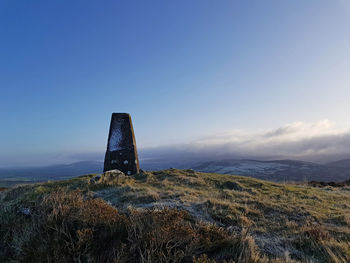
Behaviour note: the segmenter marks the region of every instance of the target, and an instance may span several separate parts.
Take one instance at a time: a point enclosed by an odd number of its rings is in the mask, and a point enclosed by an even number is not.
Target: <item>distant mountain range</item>
[[[230,174],[246,176],[249,176],[260,179],[279,182],[284,181],[327,181],[325,182],[334,181],[344,181],[350,179],[350,159],[322,165],[314,163],[294,160],[276,160],[270,161],[248,160],[233,160],[211,161],[202,163],[191,168],[197,171],[215,173]]]
[[[215,173],[229,174],[254,177],[260,179],[279,182],[288,181],[294,181],[298,182],[303,181],[323,181],[328,182],[333,181],[338,182],[350,179],[350,159],[342,160],[326,164],[319,164],[308,162],[292,160],[280,160],[266,161],[241,159],[243,160],[221,160],[201,162],[197,160],[192,162],[191,160],[174,162],[167,160],[144,160],[141,164],[141,168],[147,170],[158,170],[173,167],[173,168],[186,169],[190,168],[197,171]],[[103,169],[103,163],[96,161],[86,161],[69,164],[55,165],[43,167],[26,167],[0,168],[0,187],[5,186],[9,186],[21,183],[25,183],[66,179],[86,174],[101,173]]]
[[[101,173],[103,169],[103,163],[95,161],[86,161],[82,162],[78,162],[70,164],[66,164],[56,165],[41,167],[20,167],[4,168],[0,168],[0,186],[9,186],[14,185],[20,183],[35,182],[53,180],[59,180],[66,179],[74,177],[85,174],[97,173]]]
[[[346,159],[342,160],[329,163],[326,165],[333,167],[345,168],[350,169],[350,159]]]

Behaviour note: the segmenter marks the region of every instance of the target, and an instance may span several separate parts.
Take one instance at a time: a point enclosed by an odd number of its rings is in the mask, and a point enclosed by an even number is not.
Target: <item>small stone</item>
[[[100,180],[101,176],[102,175],[96,175],[96,176],[92,178],[96,181]]]
[[[93,177],[89,180],[90,185],[91,184],[96,184],[96,182],[97,182],[101,179],[101,175],[97,175]]]
[[[31,212],[30,208],[22,208],[21,207],[20,212],[25,215],[30,215],[31,213]]]
[[[117,169],[113,169],[115,170],[110,170],[103,173],[104,176],[110,176],[114,177],[118,175],[125,175],[123,172]]]
[[[112,184],[118,182],[119,179],[124,178],[125,178],[125,174],[119,170],[115,169],[116,170],[111,170],[103,173],[100,180],[99,179],[99,183],[103,183]]]
[[[91,178],[89,181],[90,184],[95,184],[97,182],[93,179],[95,178]]]

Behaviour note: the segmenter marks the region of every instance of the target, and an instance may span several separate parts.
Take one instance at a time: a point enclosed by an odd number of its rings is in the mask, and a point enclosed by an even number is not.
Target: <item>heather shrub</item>
[[[348,190],[312,188],[308,186],[282,185],[229,175],[207,174],[172,169],[164,171],[143,173],[128,177],[112,177],[99,180],[93,174],[64,181],[50,182],[16,187],[0,192],[0,262],[204,262],[266,263],[287,262],[350,262],[349,204]]]
[[[31,262],[172,262],[191,262],[205,253],[210,260],[224,261],[232,257],[236,259],[252,259],[259,258],[259,254],[251,244],[245,245],[240,236],[233,236],[227,233],[224,229],[211,224],[196,221],[188,212],[167,208],[161,209],[139,210],[130,208],[122,214],[101,199],[88,197],[80,191],[68,191],[64,189],[59,189],[39,198],[36,202],[31,204],[31,212],[29,216],[17,212],[20,204],[8,208],[1,217],[1,226],[0,230],[3,235],[1,241],[3,261],[8,260]],[[13,230],[4,234],[4,228]],[[243,255],[238,251],[244,251]]]
[[[11,246],[8,255],[14,258],[21,258],[25,261],[35,261],[39,258],[45,258],[49,261],[62,262],[84,262],[93,261],[97,258],[112,259],[114,248],[121,245],[122,240],[126,238],[125,217],[117,212],[117,210],[110,206],[101,199],[97,199],[85,198],[80,191],[73,191],[69,192],[61,190],[50,193],[33,206],[30,216],[17,215],[17,217],[24,217],[21,227],[16,227],[12,234]]]
[[[204,253],[216,254],[226,247],[230,246],[230,237],[223,229],[210,224],[196,223],[187,212],[166,208],[162,210],[150,210],[141,212],[136,210],[131,210],[129,214],[130,223],[128,226],[128,237],[132,244],[131,253],[135,255],[135,260],[138,258],[142,259],[142,262],[174,262],[191,261],[193,255],[198,255]]]

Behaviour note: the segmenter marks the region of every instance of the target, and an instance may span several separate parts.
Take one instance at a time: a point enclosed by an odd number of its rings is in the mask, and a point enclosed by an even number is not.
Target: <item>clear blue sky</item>
[[[132,114],[137,141],[139,148],[184,142],[202,136],[236,129],[252,131],[277,127],[294,121],[313,122],[326,119],[339,123],[350,123],[350,1],[345,0],[227,1],[200,0],[164,1],[49,1],[1,0],[0,5],[0,166],[31,163],[40,164],[59,162],[62,156],[84,152],[104,152],[111,112],[128,112]]]

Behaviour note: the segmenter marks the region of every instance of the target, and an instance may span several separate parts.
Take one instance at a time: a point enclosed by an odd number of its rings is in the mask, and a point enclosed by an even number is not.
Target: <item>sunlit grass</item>
[[[207,227],[213,226],[214,231],[226,233],[224,239],[231,245],[223,246],[224,250],[218,248],[215,244],[220,241],[213,238],[202,251],[197,248],[186,252],[184,247],[178,246],[180,255],[157,250],[159,262],[168,262],[165,258],[171,258],[180,262],[194,261],[199,262],[208,262],[233,259],[237,262],[284,262],[288,261],[315,262],[350,262],[350,187],[330,187],[320,188],[304,185],[280,184],[244,177],[218,174],[198,173],[191,170],[182,170],[171,169],[163,171],[142,173],[137,175],[111,178],[103,178],[92,185],[89,180],[95,175],[87,175],[68,180],[16,187],[1,194],[0,229],[3,238],[1,242],[16,242],[15,247],[20,250],[23,244],[17,240],[16,225],[27,223],[33,224],[34,217],[28,217],[18,214],[18,208],[28,207],[35,211],[51,198],[61,199],[58,193],[69,196],[78,192],[79,206],[76,208],[91,211],[98,203],[106,209],[113,209],[126,218],[124,224],[126,230],[132,222],[130,211],[140,216],[160,216],[151,211],[161,211],[169,208],[177,212],[169,211],[165,213],[186,213],[179,220],[189,220],[190,224],[202,224]],[[95,227],[101,223],[99,219],[87,228],[78,228],[81,238],[86,238],[92,242],[83,249],[94,249]],[[116,259],[119,254],[127,259],[132,245],[125,241],[120,247],[114,249],[111,257]],[[139,247],[143,252],[140,262],[153,262],[145,247]],[[52,204],[50,209],[58,209],[60,202]],[[146,227],[151,232],[155,227],[153,223]],[[156,250],[161,248],[157,245],[146,243]],[[79,239],[74,239],[72,246],[78,246]],[[160,214],[164,221],[168,214]],[[147,234],[140,239],[152,238]],[[20,255],[14,252],[14,259]],[[96,259],[96,253],[89,256]],[[77,251],[82,254],[81,246]],[[44,247],[42,253],[48,253]],[[10,225],[15,230],[9,231]],[[131,234],[127,230],[125,236]],[[167,242],[164,234],[165,240],[156,242]],[[165,225],[166,230],[171,226]],[[63,254],[65,249],[60,247]],[[30,236],[29,232],[23,236]],[[195,257],[189,256],[193,252]],[[200,232],[198,238],[202,238]],[[68,212],[67,217],[71,216]]]

